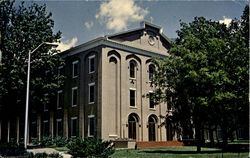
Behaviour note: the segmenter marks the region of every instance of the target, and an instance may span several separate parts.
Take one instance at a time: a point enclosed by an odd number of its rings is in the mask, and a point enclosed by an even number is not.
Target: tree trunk
[[[196,141],[197,151],[199,154],[201,151],[201,129],[199,123],[197,123],[195,129],[195,137]]]

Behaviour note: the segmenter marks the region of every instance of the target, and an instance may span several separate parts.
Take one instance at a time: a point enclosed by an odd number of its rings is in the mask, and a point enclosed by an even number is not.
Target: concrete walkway
[[[62,158],[69,158],[73,157],[69,154],[65,154],[64,152],[60,152],[52,148],[40,148],[36,149],[29,149],[26,151],[31,152],[34,154],[39,153],[44,153],[44,152],[48,154],[54,153],[58,153],[64,157]]]

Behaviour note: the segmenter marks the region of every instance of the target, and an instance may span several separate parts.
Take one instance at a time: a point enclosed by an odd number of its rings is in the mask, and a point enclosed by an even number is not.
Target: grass
[[[116,152],[110,157],[115,158],[145,158],[143,157],[152,158],[200,158],[227,158],[236,158],[240,157],[243,158],[247,158],[249,153],[248,151],[238,152],[222,152],[222,150],[218,148],[202,148],[201,153],[196,153],[196,148],[197,147],[194,146],[190,147],[176,147],[160,148],[156,148],[140,149],[136,150],[132,149],[126,149],[116,150]]]

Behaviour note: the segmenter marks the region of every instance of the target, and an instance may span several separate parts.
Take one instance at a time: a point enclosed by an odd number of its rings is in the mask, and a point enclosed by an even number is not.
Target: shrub
[[[37,154],[32,153],[28,153],[28,155],[25,155],[29,158],[63,158],[63,156],[58,153],[54,153],[48,154],[45,152],[41,153],[35,153]]]
[[[0,155],[6,156],[10,155],[13,156],[22,155],[27,152],[25,151],[23,142],[17,143],[17,142],[13,140],[8,143],[0,143]]]
[[[67,143],[67,139],[64,137],[58,136],[53,139],[53,143],[58,147],[61,147],[66,145]]]
[[[41,142],[36,138],[31,138],[31,140],[32,144],[37,145]]]
[[[42,137],[42,139],[40,141],[40,146],[43,147],[48,147],[52,145],[53,145],[53,140],[51,136],[46,136]]]
[[[68,143],[67,147],[69,150],[69,154],[70,154],[74,157],[85,157],[89,156],[100,157],[107,157],[112,154],[114,153],[114,144],[110,141],[102,141],[102,139],[92,138],[85,138],[83,141],[83,139],[79,137],[77,138],[72,140]]]

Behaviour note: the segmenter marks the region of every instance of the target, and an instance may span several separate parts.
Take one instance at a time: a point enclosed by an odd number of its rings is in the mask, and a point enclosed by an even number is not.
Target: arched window
[[[154,65],[150,64],[152,65],[149,65],[149,80],[152,80],[154,73],[155,69]]]
[[[136,115],[137,114],[130,114],[128,120],[128,128],[129,138],[132,139],[136,139],[136,130],[137,132],[136,128],[138,123],[138,119]]]
[[[136,78],[136,65],[135,61],[131,60],[133,61],[130,61],[129,65],[130,69],[130,78]]]
[[[149,141],[155,141],[156,139],[156,131],[157,125],[156,127],[157,123],[157,120],[155,116],[153,115],[151,115],[148,120],[148,127],[149,133],[148,131],[149,137]]]

